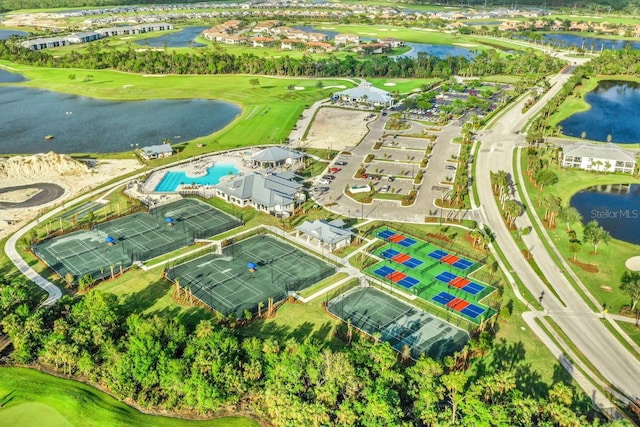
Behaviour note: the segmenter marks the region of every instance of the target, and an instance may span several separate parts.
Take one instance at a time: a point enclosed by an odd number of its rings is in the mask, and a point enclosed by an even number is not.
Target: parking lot
[[[452,180],[455,175],[455,162],[451,162],[452,156],[458,156],[460,146],[451,141],[460,134],[460,125],[456,122],[444,127],[438,133],[417,122],[411,122],[411,128],[405,131],[388,131],[383,128],[389,119],[389,115],[378,114],[368,121],[369,132],[358,145],[348,152],[344,152],[336,157],[323,174],[317,177],[312,195],[320,204],[330,205],[331,210],[345,215],[384,219],[398,219],[422,222],[426,216],[437,215],[438,208],[434,204],[435,199],[440,198],[449,191],[448,178]],[[380,194],[407,195],[414,187],[418,192],[414,205],[400,208],[401,204],[400,200],[375,199],[369,204],[361,203],[347,196],[344,191],[348,187],[359,186],[370,185]],[[431,143],[433,147],[421,184],[414,184],[414,178],[418,173],[427,148]],[[437,135],[434,139],[402,135],[430,134]],[[369,163],[363,163],[369,154],[374,154],[374,159]],[[382,146],[378,149],[373,149],[377,141],[382,141]],[[364,167],[364,173],[356,174]]]

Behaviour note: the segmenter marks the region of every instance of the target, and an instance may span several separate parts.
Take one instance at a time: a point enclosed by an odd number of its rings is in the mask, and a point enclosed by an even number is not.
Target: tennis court
[[[268,298],[273,298],[275,302],[283,300],[291,293],[299,291],[333,274],[336,270],[332,265],[274,236],[263,234],[239,242],[225,248],[222,255],[209,254],[171,269],[166,273],[169,280],[178,281],[182,289],[189,289],[196,298],[213,309],[225,315],[233,313],[241,317],[246,309],[255,314],[261,301],[266,308]]]
[[[411,357],[416,360],[423,352],[435,359],[440,359],[459,350],[465,345],[469,338],[466,332],[413,306],[399,300],[373,287],[357,287],[329,301],[327,307],[330,312],[345,321],[350,320],[353,326],[371,335],[376,332],[380,333],[383,340],[389,342],[392,347],[402,353],[404,346],[409,346]]]
[[[92,230],[84,230],[53,238],[34,246],[34,253],[63,278],[69,273],[73,274],[76,280],[86,275],[90,275],[96,280],[108,277],[114,273],[129,267],[136,261],[144,261],[175,250],[193,243],[197,230],[202,229],[193,216],[185,221],[176,215],[176,220],[168,223],[166,217],[147,213],[136,213],[96,225]],[[239,220],[231,221],[228,215],[196,200],[182,200],[160,207],[172,213],[174,208],[183,210],[190,209],[200,217],[221,217],[217,224],[223,224],[224,231],[240,224]]]
[[[373,251],[373,255],[379,257],[381,261],[366,269],[365,272],[378,279],[410,292],[426,300],[441,306],[475,323],[496,312],[478,302],[493,292],[493,288],[467,276],[482,265],[451,253],[432,244],[413,237],[409,237],[383,226],[373,233],[381,239],[385,240],[387,244]],[[443,303],[444,294],[451,295],[452,299]],[[408,238],[410,245],[401,245]],[[448,304],[454,299],[460,299],[454,304]]]

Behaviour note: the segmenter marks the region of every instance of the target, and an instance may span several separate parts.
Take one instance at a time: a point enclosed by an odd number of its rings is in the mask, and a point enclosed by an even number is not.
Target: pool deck
[[[139,191],[144,194],[171,194],[171,192],[156,192],[157,187],[168,172],[183,172],[189,176],[196,177],[206,175],[207,169],[215,165],[216,163],[229,164],[233,165],[241,174],[248,172],[250,169],[245,165],[244,160],[250,158],[250,155],[245,155],[243,151],[231,154],[223,155],[212,155],[184,164],[179,165],[154,172],[151,175],[140,187]],[[227,178],[225,176],[221,181]]]

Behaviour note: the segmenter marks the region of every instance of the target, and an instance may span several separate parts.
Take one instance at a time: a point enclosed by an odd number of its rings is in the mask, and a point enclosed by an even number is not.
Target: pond
[[[562,47],[575,47],[587,50],[599,51],[603,49],[616,50],[620,50],[627,46],[629,46],[634,49],[640,49],[640,42],[589,37],[573,34],[544,34],[543,36],[546,43],[552,44]]]
[[[597,88],[586,95],[584,99],[590,106],[589,110],[574,114],[560,123],[565,135],[581,137],[582,132],[586,132],[586,139],[600,141],[607,141],[607,136],[612,135],[612,142],[624,144],[640,142],[640,97],[640,84],[632,82],[608,80],[599,81]]]
[[[201,99],[125,101],[108,101],[36,89],[6,86],[0,88],[0,109],[3,113],[0,123],[0,154],[22,154],[55,151],[61,153],[98,153],[121,152],[131,149],[131,144],[145,146],[161,144],[165,138],[177,143],[183,142],[213,133],[230,123],[241,111],[238,106],[225,102]],[[47,141],[44,136],[52,136]]]
[[[205,44],[194,42],[195,38],[199,36],[204,30],[210,28],[210,26],[195,26],[193,27],[188,27],[176,32],[155,37],[147,38],[136,41],[137,44],[152,47],[199,47],[206,46]]]
[[[14,30],[1,30],[0,28],[0,40],[6,40],[13,36],[23,37],[29,35],[29,33],[24,31]]]
[[[610,233],[613,238],[640,245],[640,185],[636,184],[613,184],[592,187],[577,193],[571,198],[570,204],[582,214],[584,223],[595,220]]]
[[[25,77],[20,74],[7,71],[6,70],[0,69],[0,83],[16,82],[20,82],[27,81]]]
[[[476,56],[475,52],[468,48],[450,45],[443,45],[420,43],[410,43],[408,42],[404,44],[412,49],[404,54],[396,56],[395,58],[417,58],[419,53],[423,53],[443,59],[447,57],[462,56],[468,59],[471,59]]]

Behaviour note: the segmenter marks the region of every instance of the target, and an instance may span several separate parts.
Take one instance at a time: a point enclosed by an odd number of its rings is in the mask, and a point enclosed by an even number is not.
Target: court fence
[[[143,205],[133,205],[117,213],[113,213],[97,218],[90,222],[86,221],[78,221],[65,228],[57,228],[50,231],[42,238],[30,238],[28,245],[33,251],[33,247],[48,240],[77,231],[84,230],[91,230],[97,225],[133,214],[143,212],[147,212],[147,208]],[[52,224],[59,222],[59,216],[58,218],[47,220]],[[40,226],[41,226],[46,223],[41,223]],[[27,235],[25,239],[29,238]]]

